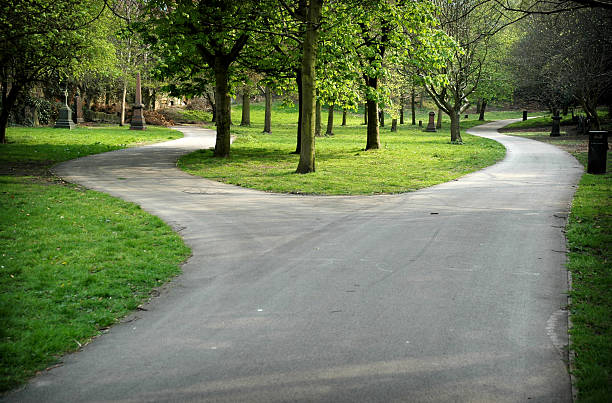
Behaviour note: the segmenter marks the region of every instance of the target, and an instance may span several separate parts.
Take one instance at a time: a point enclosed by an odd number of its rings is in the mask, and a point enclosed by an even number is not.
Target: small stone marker
[[[528,112],[527,111],[523,111],[523,115],[522,120],[525,121],[527,120],[527,116]]]
[[[72,112],[68,105],[68,93],[66,88],[64,92],[65,98],[65,104],[60,110],[58,119],[55,124],[53,128],[61,128],[74,129],[75,125],[72,119]]]
[[[559,137],[560,135],[560,122],[561,118],[558,114],[558,112],[555,112],[555,114],[552,118],[553,122],[552,125],[552,129],[550,135],[550,137]]]
[[[587,173],[594,174],[606,174],[606,168],[608,145],[608,131],[589,131],[588,158]]]
[[[435,121],[435,111],[434,113],[433,111],[429,113],[429,120],[427,128],[424,130],[427,132],[436,132]]]
[[[145,121],[144,117],[143,112],[144,105],[142,104],[141,87],[141,82],[140,71],[137,75],[136,90],[135,103],[133,107],[133,113],[131,122],[130,126],[130,130],[146,130]]]

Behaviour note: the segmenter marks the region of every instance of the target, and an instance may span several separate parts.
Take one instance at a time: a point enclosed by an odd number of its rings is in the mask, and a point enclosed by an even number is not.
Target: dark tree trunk
[[[298,119],[297,138],[296,149],[294,154],[301,154],[301,133],[302,129],[303,109],[303,96],[302,73],[301,69],[295,69],[296,77],[296,82],[298,90]]]
[[[315,136],[319,138],[322,134],[321,130],[322,126],[321,111],[321,104],[320,100],[317,99],[317,100],[315,104]]]
[[[334,115],[334,106],[333,104],[328,107],[328,118],[326,131],[326,135],[329,136],[333,135]]]
[[[411,111],[412,125],[416,125],[416,121],[415,94],[415,90],[413,89],[411,93]]]
[[[462,140],[460,132],[460,114],[461,113],[452,111],[450,115],[451,123],[451,142],[461,143],[463,141]]]
[[[304,101],[302,126],[301,147],[300,158],[296,172],[302,174],[315,172],[315,140],[313,123],[315,119],[316,99],[316,63],[317,43],[319,34],[318,29],[318,25],[320,21],[322,5],[322,0],[311,0],[309,4],[307,26],[303,44],[302,67],[303,101]]]
[[[397,132],[397,126],[398,122],[396,118],[393,118],[392,121],[391,132]]]
[[[16,101],[18,95],[20,91],[20,87],[14,84],[13,85],[7,95],[8,86],[8,82],[2,82],[2,108],[0,112],[0,143],[5,144],[6,142],[6,131],[8,123],[10,112],[14,105]]]
[[[569,107],[566,103],[563,107],[562,114],[563,116],[567,116],[569,112]]]
[[[400,108],[400,122],[399,120],[400,125],[403,124],[404,124],[404,109],[403,104]]]
[[[379,117],[380,127],[384,127],[385,126],[384,117],[384,110],[380,109],[382,110],[379,110]]]
[[[484,121],[485,119],[485,113],[487,104],[487,100],[486,99],[482,99],[479,115],[479,121]]]
[[[229,90],[229,65],[218,57],[215,57],[215,99],[217,112],[216,121],[217,131],[215,148],[214,153],[214,157],[229,157],[230,153],[230,137],[231,115],[231,106]]]
[[[379,135],[377,103],[373,100],[368,100],[367,103],[368,118],[367,131],[367,139],[366,150],[375,149],[380,148],[380,142]]]
[[[272,101],[272,97],[271,90],[269,86],[270,85],[266,85],[265,90],[265,114],[264,127],[263,132],[266,133],[271,133],[271,117]]]
[[[242,102],[242,108],[241,121],[240,126],[250,126],[250,95],[248,87],[246,85],[243,87]]]
[[[341,126],[346,126],[347,124],[347,110],[345,109],[343,109],[342,119],[342,123]]]
[[[442,127],[442,123],[443,113],[442,109],[438,109],[437,118],[436,129],[441,129]]]
[[[476,113],[479,114],[480,114],[481,110],[482,100],[482,98],[478,98],[477,100],[476,109]]]

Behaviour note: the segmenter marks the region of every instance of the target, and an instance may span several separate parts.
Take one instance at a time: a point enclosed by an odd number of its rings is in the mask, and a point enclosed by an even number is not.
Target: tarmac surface
[[[271,194],[218,183],[180,172],[174,165],[179,155],[214,145],[214,131],[189,127],[177,128],[185,133],[184,139],[86,157],[56,166],[56,173],[68,180],[136,203],[171,224],[194,251],[183,269],[183,274],[161,290],[160,296],[78,352],[64,357],[63,364],[36,377],[25,387],[1,399],[12,402],[168,402],[203,401],[226,402],[571,402],[571,387],[567,367],[567,279],[564,228],[572,196],[583,169],[572,156],[551,145],[497,133],[495,129],[510,122],[501,121],[474,128],[470,132],[500,141],[508,150],[504,161],[458,180],[407,194],[358,197],[324,197]]]

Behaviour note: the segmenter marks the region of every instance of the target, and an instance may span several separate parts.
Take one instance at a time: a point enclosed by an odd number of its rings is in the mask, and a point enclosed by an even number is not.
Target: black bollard
[[[525,121],[527,120],[527,116],[528,112],[527,111],[523,111],[523,115],[522,120]]]
[[[608,145],[608,131],[589,131],[588,160],[587,169],[587,173],[594,174],[606,174],[606,168]]]

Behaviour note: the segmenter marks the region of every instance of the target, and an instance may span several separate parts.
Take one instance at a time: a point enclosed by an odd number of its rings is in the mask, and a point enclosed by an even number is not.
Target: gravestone
[[[135,103],[133,107],[133,114],[130,126],[130,130],[146,130],[145,119],[143,113],[144,104],[142,104],[141,87],[141,82],[140,71],[137,75],[136,90]]]
[[[589,133],[588,156],[587,173],[594,174],[606,174],[606,167],[608,147],[608,131],[590,131]]]
[[[55,123],[54,128],[63,128],[72,129],[76,126],[72,119],[72,112],[68,105],[68,93],[66,88],[64,92],[65,98],[65,105],[60,109],[58,118]]]
[[[561,118],[558,113],[558,110],[552,118],[553,121],[551,130],[550,137],[559,137],[560,135],[560,122]]]
[[[425,130],[427,132],[436,132],[435,121],[435,111],[434,113],[433,111],[429,113],[429,120],[428,125]]]
[[[527,111],[523,111],[523,115],[522,120],[525,121],[527,120],[527,116],[528,112]]]

